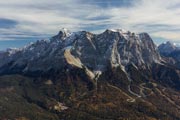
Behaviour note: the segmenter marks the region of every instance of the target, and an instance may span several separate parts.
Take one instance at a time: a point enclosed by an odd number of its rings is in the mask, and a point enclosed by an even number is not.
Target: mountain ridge
[[[56,120],[61,119],[77,119],[81,120],[88,119],[94,120],[129,119],[145,120],[172,119],[176,120],[180,119],[180,101],[178,97],[179,96],[180,76],[180,70],[165,57],[160,54],[156,46],[150,36],[146,33],[136,34],[132,32],[123,30],[122,29],[112,30],[108,29],[102,33],[98,34],[94,34],[86,31],[82,31],[70,33],[67,29],[64,29],[48,40],[41,40],[28,45],[21,49],[11,49],[3,53],[0,57],[0,80],[2,99],[0,97],[0,103],[13,114],[9,114],[9,113],[0,109],[0,118],[5,119],[10,119],[22,117],[26,119],[35,119],[39,120],[50,119]],[[15,107],[21,107],[15,112],[8,104],[12,105],[12,100]],[[40,110],[35,116],[32,112]],[[3,97],[10,99],[7,101]],[[18,106],[22,103],[24,106]],[[27,110],[32,108],[32,111]]]
[[[97,52],[103,52],[100,54],[107,51],[103,51],[103,49],[110,49],[110,51],[113,51],[116,54],[106,53],[107,54],[111,54],[112,56],[114,55],[113,61],[114,59],[115,61],[113,62],[117,62],[121,59],[117,57],[121,55],[119,55],[120,47],[126,46],[127,44],[131,44],[130,45],[129,47],[135,47],[137,53],[137,56],[133,56],[132,50],[128,53],[125,51],[121,54],[122,58],[126,55],[124,54],[128,54],[130,55],[135,59],[136,59],[136,64],[143,64],[145,57],[143,59],[141,54],[139,57],[142,57],[137,59],[136,57],[143,51],[139,52],[137,47],[143,47],[139,45],[145,37],[149,37],[147,38],[151,41],[148,43],[142,43],[149,49],[153,50],[156,47],[147,33],[142,33],[138,35],[135,34],[128,31],[124,32],[123,34],[121,30],[114,31],[108,30],[100,34],[96,35],[85,31],[79,32],[70,33],[66,33],[68,31],[67,29],[65,33],[63,29],[56,36],[55,36],[50,39],[50,41],[46,41],[42,40],[43,41],[38,41],[35,43],[30,45],[25,48],[18,50],[17,51],[22,53],[28,51],[33,51],[33,49],[37,49],[36,46],[39,47],[39,51],[48,45],[53,49],[63,49],[60,51],[62,51],[70,46],[72,46],[76,44],[80,44],[76,46],[79,47],[81,47],[80,43],[81,44],[85,44],[89,45],[91,50],[93,51],[93,50]],[[155,49],[154,52],[157,55],[152,58],[158,59],[157,60],[157,61],[161,58]],[[111,35],[112,39],[114,39],[114,41],[109,38],[106,41],[107,43],[104,42],[106,35]],[[128,59],[132,59],[133,58],[128,58],[124,60],[123,60],[121,64],[125,64],[124,65],[128,63]],[[104,46],[104,48],[99,50],[95,50],[97,46],[98,49],[99,45],[101,48],[103,44]],[[119,49],[117,52],[114,51],[118,45]],[[82,41],[80,41],[80,39],[85,39]],[[125,45],[119,45],[122,44],[123,44],[124,41]],[[133,39],[128,41],[128,39],[132,39],[130,37]],[[92,39],[98,39],[96,40],[92,41],[94,40]],[[130,50],[131,48],[126,48],[128,49]],[[78,54],[78,51],[76,51],[77,53],[75,54]],[[149,46],[148,45],[152,48],[148,48]],[[112,48],[107,48],[110,47],[111,47],[112,45]],[[121,39],[119,40],[115,40],[117,39]],[[111,44],[109,45],[107,46],[107,44]],[[102,38],[103,40],[103,41],[101,40]],[[137,40],[137,41],[134,40],[138,39]],[[123,49],[127,49],[125,48],[123,48]],[[50,51],[53,52],[53,51],[54,50]],[[149,51],[147,50],[146,50],[147,52]],[[18,53],[16,52],[15,52],[16,54]],[[10,55],[10,50],[9,53]],[[137,60],[140,59],[139,61]],[[152,59],[151,62],[153,61]],[[79,38],[79,42],[78,40]]]

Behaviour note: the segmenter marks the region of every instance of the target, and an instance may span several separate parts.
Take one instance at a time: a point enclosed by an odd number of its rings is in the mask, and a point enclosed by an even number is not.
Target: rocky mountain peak
[[[66,29],[67,28],[62,28],[57,35],[52,38],[58,40],[63,40],[67,37],[71,35],[71,34],[70,30]]]
[[[172,52],[177,49],[177,46],[171,42],[169,41],[165,42],[167,43],[163,43],[158,46],[159,51],[160,53],[165,55],[166,53],[166,55]]]
[[[58,35],[60,38],[64,38],[69,36],[71,33],[68,29],[64,28],[63,28],[59,31]]]

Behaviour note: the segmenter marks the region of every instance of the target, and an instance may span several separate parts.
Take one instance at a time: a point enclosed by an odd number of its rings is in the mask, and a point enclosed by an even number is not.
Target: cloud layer
[[[169,40],[175,42],[180,42],[180,0],[110,0],[89,0],[88,2],[84,0],[66,0],[62,1],[52,0],[6,0],[4,1],[0,1],[0,40],[26,39],[33,38],[41,38],[48,37],[57,33],[59,29],[64,27],[70,29],[71,31],[88,30],[95,32],[101,32],[108,28],[121,28],[136,32],[148,32],[155,40],[158,44],[164,40]]]

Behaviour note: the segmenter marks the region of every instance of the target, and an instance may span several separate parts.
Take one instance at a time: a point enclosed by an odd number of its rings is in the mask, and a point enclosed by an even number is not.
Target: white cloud
[[[166,39],[173,40],[175,42],[180,42],[179,39],[180,41],[180,31],[176,32],[162,31],[160,31],[158,32],[150,34],[155,37],[158,37]]]
[[[9,34],[16,34],[10,31],[17,31],[21,33],[41,34],[52,35],[57,33],[59,29],[65,27],[73,31],[80,30],[87,27],[91,26],[93,27],[97,25],[104,25],[108,27],[115,28],[122,28],[130,30],[136,32],[148,32],[154,37],[168,39],[173,41],[180,42],[180,34],[179,36],[180,30],[180,1],[178,0],[133,0],[133,6],[127,7],[113,7],[104,8],[99,6],[95,4],[88,4],[80,2],[80,0],[68,0],[64,1],[60,0],[61,1],[53,0],[41,0],[37,1],[33,0],[7,0],[3,1],[0,1],[0,18],[5,18],[14,20],[19,23],[16,28],[8,29]],[[91,20],[91,18],[97,18],[103,16],[108,16],[104,19]],[[94,32],[103,31],[102,28],[94,29]],[[152,27],[146,27],[150,25]]]

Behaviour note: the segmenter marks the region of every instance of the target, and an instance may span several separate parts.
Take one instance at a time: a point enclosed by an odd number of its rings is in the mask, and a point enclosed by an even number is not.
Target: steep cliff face
[[[75,61],[89,68],[94,71],[104,71],[107,66],[110,63],[113,68],[118,66],[125,67],[129,64],[132,63],[139,67],[143,69],[151,67],[151,63],[160,63],[161,59],[152,40],[147,33],[136,34],[128,31],[124,31],[119,29],[115,30],[107,30],[100,34],[95,34],[83,31],[72,33],[65,29],[63,29],[59,34],[53,37],[49,40],[44,40],[38,41],[27,46],[19,50],[17,50],[8,54],[5,61],[1,59],[0,67],[7,66],[8,63],[9,69],[9,73],[13,69],[17,69],[18,67],[18,72],[35,71],[43,71],[45,72],[51,69],[60,69],[66,65],[67,65],[67,59],[65,59],[68,55],[63,53],[69,51],[69,56],[70,55],[80,60]]]

